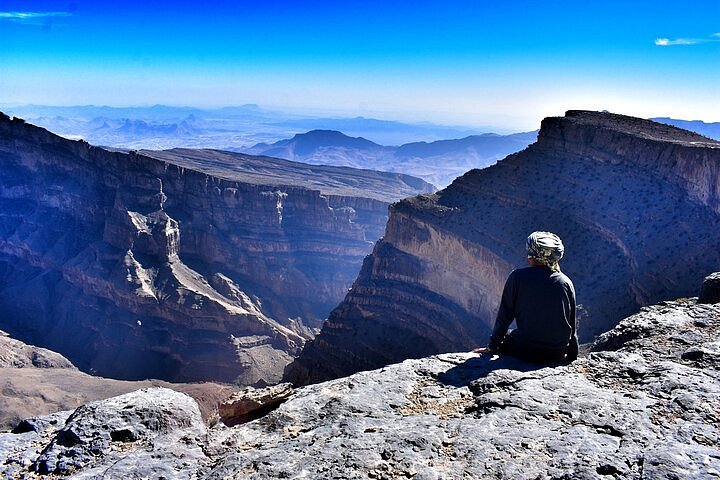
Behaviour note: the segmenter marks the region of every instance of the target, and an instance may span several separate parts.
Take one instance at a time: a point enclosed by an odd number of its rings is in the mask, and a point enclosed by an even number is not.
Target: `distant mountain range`
[[[175,107],[160,105],[146,107],[68,106],[64,107],[35,105],[3,107],[5,112],[73,139],[81,138],[93,144],[132,149],[206,148],[235,149],[247,148],[260,142],[273,142],[315,129],[338,130],[353,136],[360,136],[382,144],[393,145],[416,141],[431,141],[449,138],[457,138],[497,130],[492,127],[454,127],[425,123],[408,123],[360,117],[350,118],[314,118],[297,114],[263,108],[253,104],[211,110],[188,107]]]
[[[536,139],[537,131],[505,135],[490,134],[474,135],[459,139],[408,143],[398,146],[383,146],[361,137],[351,137],[340,132],[329,130],[315,130],[270,144],[262,143],[243,151],[247,153],[277,157],[314,164],[344,166],[402,173],[411,173],[439,187],[447,186],[455,178],[474,168],[484,168],[512,153],[522,150]]]

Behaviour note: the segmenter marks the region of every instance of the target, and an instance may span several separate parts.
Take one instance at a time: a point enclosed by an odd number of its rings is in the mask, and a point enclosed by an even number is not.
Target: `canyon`
[[[696,279],[714,271],[720,263],[720,142],[661,123],[602,112],[570,111],[563,117],[545,118],[536,143],[486,169],[470,171],[439,192],[405,199],[392,205],[385,235],[375,246],[345,299],[331,314],[319,335],[307,343],[301,355],[286,368],[284,379],[298,385],[336,378],[412,358],[475,348],[487,342],[504,283],[511,270],[526,265],[525,239],[530,232],[540,230],[555,232],[563,239],[567,251],[560,267],[573,280],[577,293],[580,341],[588,342],[643,306],[662,300],[697,295]]]
[[[345,168],[312,166],[281,160],[212,150],[124,151],[94,147],[83,141],[67,140],[17,118],[0,116],[0,327],[16,339],[61,353],[84,372],[125,380],[153,378],[174,381],[216,380],[249,385],[278,382],[284,366],[296,356],[333,307],[342,299],[374,241],[383,234],[389,203],[414,194],[433,191],[433,186],[411,176]]]

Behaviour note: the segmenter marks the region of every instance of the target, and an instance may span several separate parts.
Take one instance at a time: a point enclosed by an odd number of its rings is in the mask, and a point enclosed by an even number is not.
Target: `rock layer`
[[[414,192],[431,190],[431,186],[409,176],[319,166],[214,151],[116,152],[61,138],[44,130],[0,114],[0,308],[3,312],[0,325],[16,338],[60,352],[83,370],[121,379],[159,378],[178,381],[215,379],[250,384],[276,383],[283,369],[345,292],[385,223],[387,203]]]
[[[587,341],[644,305],[664,299],[695,295],[696,280],[715,270],[720,263],[720,143],[687,131],[641,119],[605,113],[570,111],[565,117],[544,119],[537,143],[489,168],[469,172],[442,191],[401,201],[392,205],[385,237],[378,242],[346,298],[330,316],[321,332],[286,370],[285,379],[298,384],[329,379],[413,357],[475,347],[486,343],[505,280],[512,269],[525,266],[524,242],[530,231],[541,230],[556,232],[566,244],[566,257],[560,264],[575,284],[580,311],[580,340]]]
[[[251,387],[247,387],[224,400],[218,406],[218,413],[219,419],[227,425],[233,425],[254,419],[259,417],[276,407],[290,397],[294,391],[291,384],[286,383],[276,385],[258,389]]]
[[[459,353],[412,360],[344,378],[301,388],[287,401],[261,419],[230,428],[219,423],[204,434],[191,415],[178,415],[188,409],[182,399],[154,389],[89,405],[61,415],[33,419],[34,431],[0,434],[0,475],[29,479],[42,464],[61,474],[63,465],[77,465],[76,478],[105,475],[132,478],[165,474],[188,459],[192,462],[176,473],[178,479],[193,475],[203,479],[332,478],[416,478],[421,479],[516,478],[599,479],[714,478],[718,476],[720,431],[717,406],[720,402],[720,305],[699,304],[693,299],[647,307],[598,339],[590,352],[569,365],[543,367],[504,357]],[[63,455],[75,448],[76,456]]]

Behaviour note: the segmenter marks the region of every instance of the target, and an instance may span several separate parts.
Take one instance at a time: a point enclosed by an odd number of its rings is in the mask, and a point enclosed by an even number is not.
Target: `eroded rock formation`
[[[0,326],[18,339],[60,352],[84,371],[121,379],[160,378],[175,381],[215,379],[253,385],[278,382],[283,369],[346,292],[367,253],[384,228],[389,202],[419,191],[432,191],[429,183],[404,175],[305,165],[287,161],[214,151],[116,152],[61,138],[41,129],[0,114]]]
[[[147,476],[166,475],[175,478],[234,479],[307,478],[463,478],[682,479],[713,478],[718,474],[720,433],[717,406],[720,402],[720,305],[699,304],[692,299],[649,306],[600,337],[590,352],[569,365],[542,367],[504,357],[458,353],[413,360],[298,389],[290,399],[261,419],[230,428],[220,424],[204,431],[186,397],[163,390],[149,390],[81,407],[74,412],[34,419],[23,433],[0,433],[0,475],[22,478],[44,470],[62,474],[75,467],[74,478]]]
[[[720,266],[720,143],[687,131],[641,119],[606,113],[571,111],[564,117],[544,119],[537,143],[489,168],[469,172],[439,193],[406,199],[393,205],[384,238],[377,243],[347,297],[331,315],[320,333],[286,371],[286,379],[298,384],[334,378],[409,358],[477,347],[486,343],[505,280],[512,269],[525,266],[524,240],[531,231],[544,230],[558,233],[566,245],[566,257],[560,265],[575,283],[579,304],[581,342],[590,340],[642,306],[664,299],[696,295],[696,281]]]

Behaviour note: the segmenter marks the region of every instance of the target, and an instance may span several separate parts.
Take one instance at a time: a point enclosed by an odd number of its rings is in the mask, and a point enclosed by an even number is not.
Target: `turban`
[[[556,235],[549,232],[537,231],[528,236],[526,245],[528,258],[529,257],[557,271],[561,271],[557,262],[563,257],[564,251],[564,247],[560,238]]]

